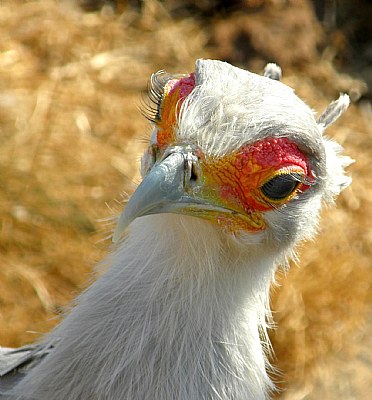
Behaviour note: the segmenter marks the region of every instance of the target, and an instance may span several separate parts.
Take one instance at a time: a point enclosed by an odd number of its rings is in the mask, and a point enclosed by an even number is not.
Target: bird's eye
[[[280,201],[285,199],[295,192],[300,183],[300,179],[294,174],[279,174],[274,177],[262,185],[260,189],[263,195],[268,199],[274,201]]]

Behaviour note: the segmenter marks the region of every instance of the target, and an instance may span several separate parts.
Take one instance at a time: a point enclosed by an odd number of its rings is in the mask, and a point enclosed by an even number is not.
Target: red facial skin
[[[266,138],[251,145],[243,145],[238,151],[218,159],[209,160],[205,160],[203,168],[209,184],[213,185],[213,180],[220,188],[220,194],[221,198],[229,202],[235,199],[244,210],[247,213],[254,211],[266,211],[272,209],[275,204],[282,204],[288,201],[299,191],[303,192],[310,186],[300,183],[295,192],[283,200],[277,201],[271,201],[265,197],[260,188],[263,184],[278,174],[295,172],[311,179],[312,181],[312,175],[306,157],[298,148],[295,143],[286,138]]]
[[[192,73],[185,77],[168,81],[164,89],[164,93],[160,108],[161,119],[157,123],[158,128],[157,139],[157,144],[160,150],[164,150],[171,143],[175,143],[175,138],[174,134],[180,109],[185,99],[195,87],[195,77],[194,73]]]

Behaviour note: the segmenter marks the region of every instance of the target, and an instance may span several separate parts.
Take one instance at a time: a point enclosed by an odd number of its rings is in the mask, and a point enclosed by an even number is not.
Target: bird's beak
[[[126,205],[124,210],[120,216],[115,230],[113,236],[113,242],[118,241],[124,231],[134,219],[146,215],[171,212],[178,212],[188,204],[193,203],[197,203],[197,199],[186,192],[185,178],[188,154],[182,151],[178,151],[170,154],[160,162],[155,165],[145,177]]]
[[[136,218],[150,214],[173,213],[186,214],[216,221],[223,224],[228,220],[238,220],[236,228],[244,228],[248,226],[250,230],[261,230],[263,222],[257,215],[243,215],[238,211],[231,209],[224,204],[219,203],[218,199],[208,191],[202,182],[195,183],[192,178],[191,170],[199,161],[192,151],[182,148],[177,149],[155,164],[145,177],[126,205],[124,210],[120,216],[112,238],[113,242],[117,242],[125,230]]]

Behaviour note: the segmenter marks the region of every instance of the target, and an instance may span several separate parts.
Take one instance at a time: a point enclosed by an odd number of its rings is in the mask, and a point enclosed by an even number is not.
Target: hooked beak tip
[[[115,229],[112,236],[112,241],[113,243],[117,243],[120,239],[121,238],[123,233],[128,226],[129,224],[124,217],[125,214],[123,212],[120,216]]]

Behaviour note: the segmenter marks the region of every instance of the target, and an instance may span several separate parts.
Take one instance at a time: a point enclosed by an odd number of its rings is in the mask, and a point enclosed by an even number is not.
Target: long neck
[[[253,246],[250,253],[241,250],[239,245],[208,223],[192,218],[162,215],[143,218],[133,223],[129,236],[111,257],[109,271],[79,297],[77,305],[48,339],[57,344],[53,354],[31,372],[23,384],[24,389],[39,399],[114,399],[147,400],[231,399],[238,400],[265,399],[271,385],[265,369],[265,356],[261,346],[262,334],[266,333],[264,325],[270,280],[273,272],[273,258],[269,254],[259,258]]]

